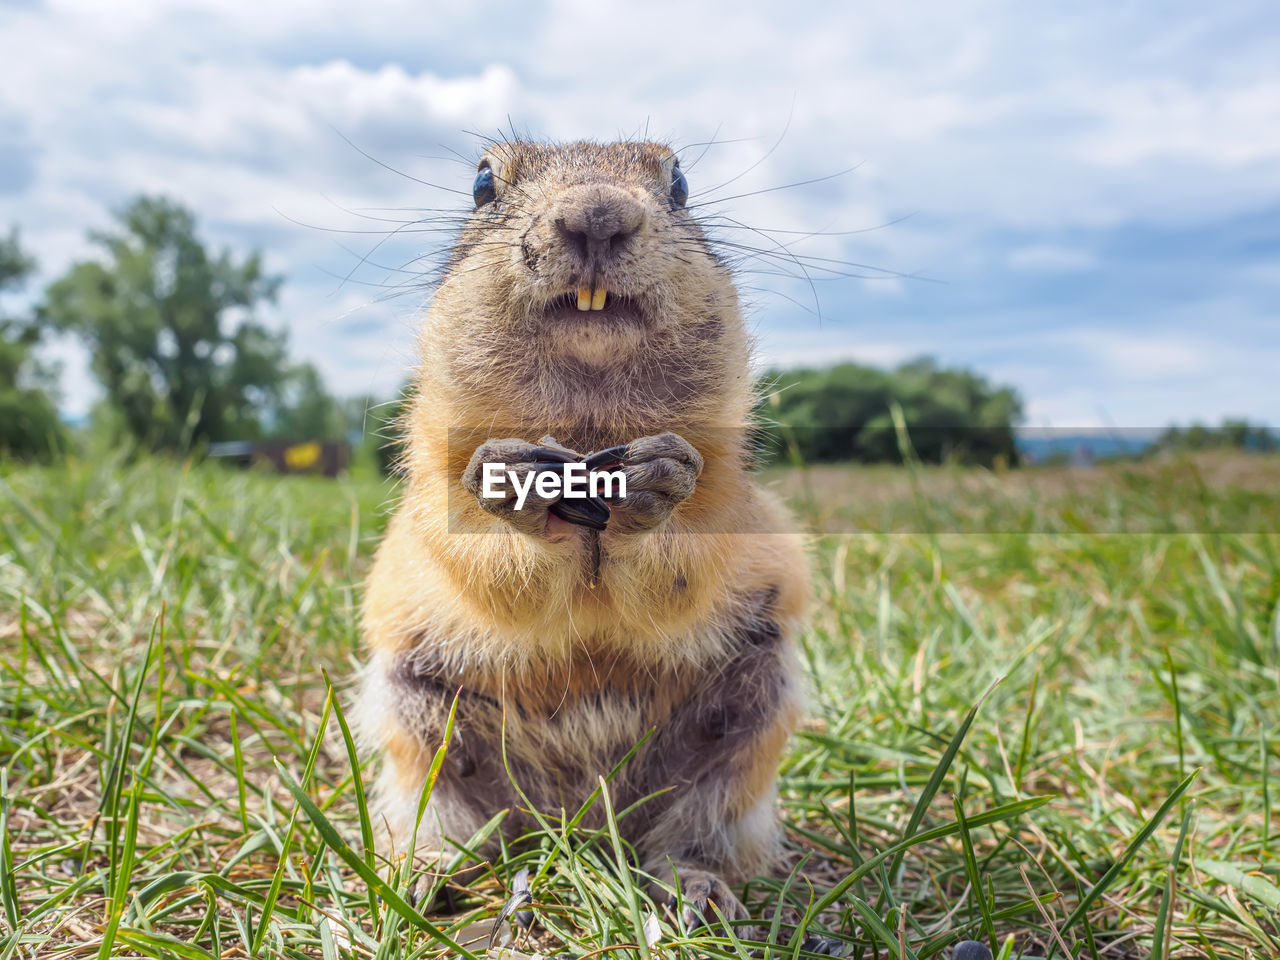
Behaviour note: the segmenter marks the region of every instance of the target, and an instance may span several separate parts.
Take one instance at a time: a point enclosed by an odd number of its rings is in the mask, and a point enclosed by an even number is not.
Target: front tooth
[[[592,294],[591,302],[590,306],[592,311],[598,311],[603,309],[606,301],[607,293],[605,288],[601,287],[595,289]]]
[[[592,307],[592,292],[591,288],[583,286],[578,289],[578,293],[577,306],[580,311],[589,311]]]

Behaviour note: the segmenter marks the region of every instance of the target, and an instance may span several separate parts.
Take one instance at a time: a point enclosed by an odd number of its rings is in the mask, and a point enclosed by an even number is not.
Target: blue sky
[[[111,210],[138,191],[167,192],[192,206],[214,243],[261,249],[287,286],[268,319],[291,329],[293,353],[315,362],[338,392],[390,394],[408,373],[424,292],[383,297],[387,272],[366,264],[341,283],[380,237],[363,231],[387,226],[360,216],[374,208],[465,208],[478,133],[508,126],[555,138],[610,138],[643,130],[686,146],[692,199],[775,235],[797,253],[857,261],[891,272],[877,279],[786,280],[764,264],[743,276],[764,363],[895,362],[923,353],[974,368],[1022,391],[1030,425],[1148,427],[1235,414],[1280,423],[1280,7],[1268,3],[1089,3],[700,4],[347,2],[0,2],[0,227],[18,223],[47,280],[89,251],[84,232],[109,225]],[[63,405],[74,414],[91,404],[95,390],[72,344],[51,349],[65,364]],[[440,238],[413,234],[382,243],[373,261],[391,267],[431,253]],[[380,160],[440,189],[386,171],[349,146],[344,137]],[[851,173],[821,183],[740,196],[853,168]]]

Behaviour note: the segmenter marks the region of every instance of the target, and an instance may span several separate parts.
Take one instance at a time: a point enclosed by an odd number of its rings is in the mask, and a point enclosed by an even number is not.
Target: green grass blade
[[[1064,922],[1062,929],[1068,932],[1083,918],[1089,909],[1103,894],[1128,865],[1144,843],[1158,827],[1169,811],[1184,795],[1201,772],[1197,769],[1188,774],[1152,816],[1148,819],[1129,843],[1121,855],[1092,887]],[[1055,942],[1050,944],[1047,960],[1052,960],[1058,948]]]
[[[419,794],[413,833],[410,837],[406,856],[402,866],[402,874],[406,883],[411,883],[414,875],[417,842],[422,823],[452,739],[461,689],[460,687],[455,693],[446,722],[441,742],[434,754]],[[422,899],[427,903],[436,891],[432,890],[423,894]]]
[[[0,765],[0,898],[3,902],[4,913],[10,930],[17,930],[19,923],[19,904],[9,832],[9,820],[10,802],[8,778],[8,768]]]
[[[412,906],[365,863],[363,858],[348,845],[324,814],[291,776],[280,761],[276,760],[275,765],[284,785],[294,797],[330,848],[336,854],[372,888],[393,911],[417,929],[422,931],[434,940],[455,951],[470,960],[478,960],[474,954],[456,943]]]
[[[251,955],[257,956],[260,952],[271,921],[287,867],[297,821],[296,810],[290,817],[285,837],[280,847],[278,863],[254,932],[254,936],[250,951]],[[314,742],[305,765],[301,783],[305,785],[310,783],[314,774],[315,764],[323,742],[334,698],[331,686],[327,694]]]
[[[117,936],[117,940],[137,950],[145,952],[152,956],[181,958],[181,960],[218,960],[215,956],[202,948],[193,944],[182,941],[169,934],[149,931],[145,932],[131,929],[121,929]]]
[[[1033,721],[1041,672],[1037,670],[1032,677],[1031,687],[1027,699],[1027,706],[1024,715],[1020,745],[1014,771],[1014,781],[1013,786],[1015,791],[1019,790],[1024,776],[1026,761],[1029,755]]]
[[[354,739],[339,698],[335,696],[328,674],[324,672],[324,678],[329,695],[333,703],[335,716],[337,720],[352,773],[352,780],[356,811],[360,826],[362,846],[366,863],[370,869],[376,869],[376,853],[373,829],[363,782],[360,762]],[[378,900],[371,888],[368,893],[368,902],[370,914],[370,925],[376,929],[378,922]]]
[[[1175,843],[1173,855],[1167,867],[1166,882],[1154,929],[1151,960],[1165,960],[1169,955],[1172,913],[1177,883],[1177,873],[1194,806],[1194,801],[1186,805],[1178,837]]]
[[[237,791],[238,809],[243,833],[247,836],[250,832],[247,805],[247,788],[243,750],[239,734],[237,718],[238,712],[232,705],[229,714],[234,769]]]
[[[925,817],[934,797],[940,788],[980,708],[991,692],[1000,681],[998,679],[982,696],[977,703],[968,711],[937,764],[928,782],[918,798],[902,836],[903,841],[908,840],[913,836]],[[891,877],[897,875],[906,847],[893,857],[888,870]]]
[[[599,776],[598,788],[605,810],[606,820],[615,857],[619,878],[630,914],[635,941],[638,946],[641,956],[648,960],[650,953],[650,948],[645,936],[639,901],[636,894],[626,853],[618,827],[608,787],[603,776]]]
[[[831,906],[855,884],[889,859],[903,854],[913,846],[956,835],[959,831],[959,824],[946,824],[917,834],[896,843],[877,854],[869,857],[859,866],[808,907],[798,927],[802,931],[807,929],[813,918]],[[1027,798],[999,806],[970,817],[967,821],[970,828],[999,822],[1020,817],[1054,800],[1052,795]]]
[[[908,946],[903,949],[896,934],[890,930],[883,920],[870,904],[858,897],[852,895],[849,900],[856,913],[861,917],[864,932],[870,935],[896,960],[918,960],[917,954]]]
[[[1219,882],[1232,887],[1247,895],[1272,910],[1280,912],[1280,888],[1263,877],[1247,873],[1243,867],[1232,863],[1214,860],[1198,860],[1195,867]]]
[[[988,938],[993,954],[998,950],[998,942],[992,916],[991,906],[983,889],[977,860],[962,802],[959,797],[954,796],[953,803],[957,826],[962,845],[965,869],[973,894],[978,904],[983,922],[983,926]]]
[[[135,780],[129,794],[129,816],[125,827],[124,846],[116,871],[116,879],[109,905],[109,915],[98,956],[100,960],[108,960],[115,941],[115,934],[122,920],[134,863],[140,806],[141,782]]]

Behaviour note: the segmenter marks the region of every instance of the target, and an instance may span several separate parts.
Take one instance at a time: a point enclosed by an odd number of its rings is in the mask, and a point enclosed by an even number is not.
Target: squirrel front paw
[[[461,480],[463,487],[475,497],[481,508],[523,533],[551,540],[563,539],[573,534],[570,525],[548,514],[549,507],[559,498],[559,491],[550,496],[542,496],[537,493],[536,474],[550,468],[580,458],[577,453],[560,446],[548,437],[536,445],[519,438],[489,439],[476,449],[463,472]]]
[[[626,476],[626,497],[611,497],[609,502],[615,513],[610,522],[611,528],[626,532],[639,532],[654,529],[669,518],[676,506],[692,494],[704,465],[702,456],[682,437],[670,432],[638,439],[627,445],[627,452],[620,469]]]

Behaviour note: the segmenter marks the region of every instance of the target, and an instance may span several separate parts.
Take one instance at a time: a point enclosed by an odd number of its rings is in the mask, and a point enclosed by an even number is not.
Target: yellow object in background
[[[287,447],[283,453],[287,469],[300,471],[314,467],[319,461],[322,450],[321,444],[317,442],[310,442]]]

